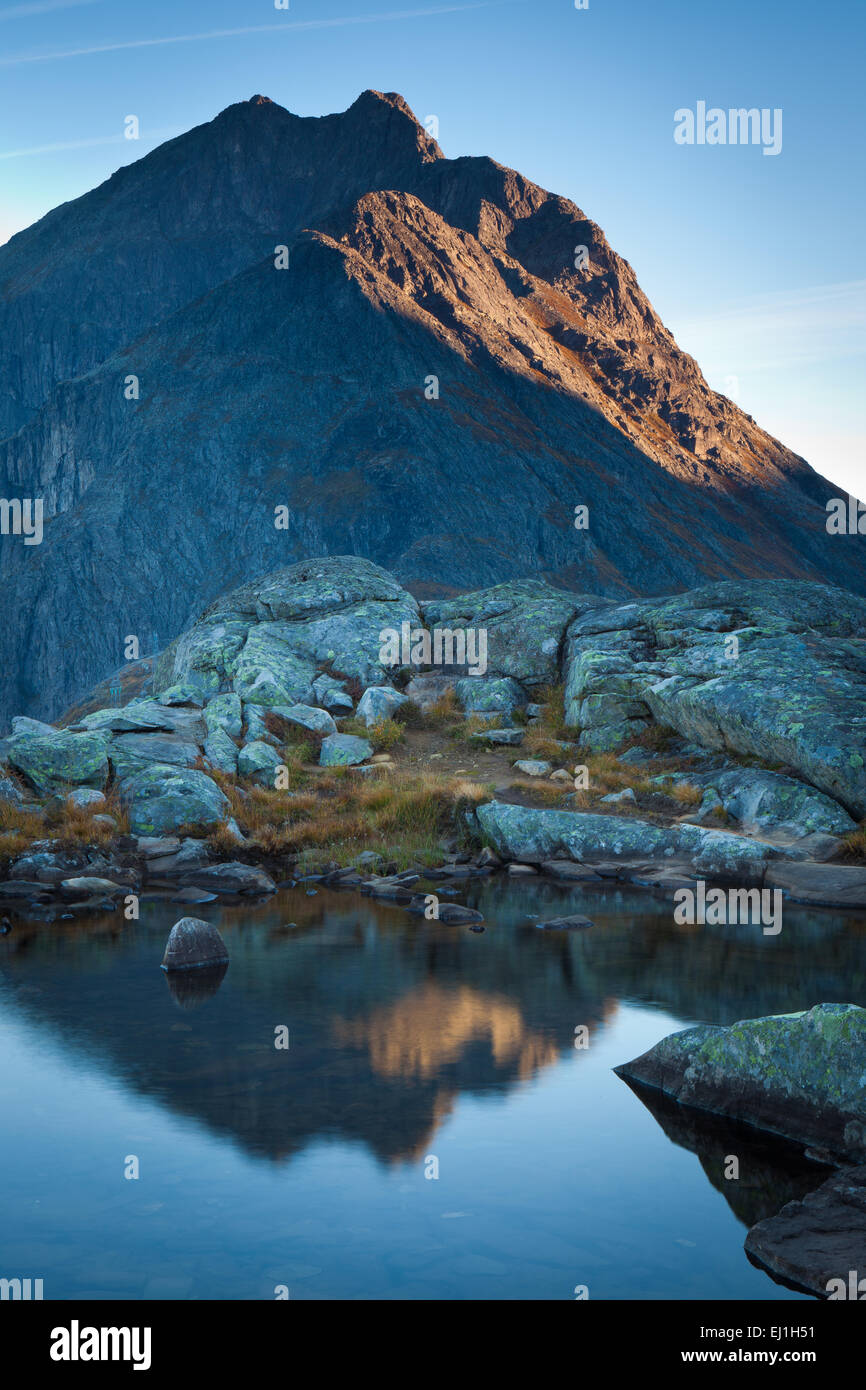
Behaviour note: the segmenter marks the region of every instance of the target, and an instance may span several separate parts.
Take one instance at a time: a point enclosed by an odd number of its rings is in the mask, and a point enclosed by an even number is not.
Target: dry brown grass
[[[685,782],[674,784],[668,793],[680,806],[693,807],[700,805],[704,796],[704,791],[701,787]]]
[[[372,746],[375,752],[386,752],[405,740],[405,725],[393,719],[386,719],[368,727],[361,718],[347,718],[341,723],[340,732],[366,739]]]
[[[383,850],[396,862],[434,861],[442,857],[437,843],[442,834],[458,825],[460,811],[489,797],[490,788],[461,778],[424,773],[395,781],[386,769],[362,776],[342,767],[311,775],[305,790],[289,793],[263,788],[241,788],[228,777],[221,777],[221,785],[231,804],[231,814],[244,834],[269,854],[315,855],[319,858],[344,864],[366,849]],[[221,853],[236,853],[237,846],[223,826],[209,836],[210,843]]]
[[[121,805],[116,792],[108,792],[104,803],[91,807],[75,807],[63,802],[41,814],[25,804],[19,807],[0,802],[0,861],[7,861],[26,852],[36,840],[51,839],[59,850],[85,847],[107,848],[117,836],[129,833],[128,813]],[[117,823],[115,828],[93,821],[96,814],[111,815]]]
[[[866,863],[866,819],[855,829],[842,838],[842,844],[840,852],[840,857],[856,863]]]

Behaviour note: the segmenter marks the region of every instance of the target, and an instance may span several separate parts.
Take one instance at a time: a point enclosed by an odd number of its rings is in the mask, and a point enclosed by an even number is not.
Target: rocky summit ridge
[[[398,95],[366,92],[343,114],[301,118],[258,94],[121,169],[99,188],[55,210],[0,248],[0,491],[5,498],[43,498],[43,543],[27,546],[20,535],[0,536],[0,571],[6,599],[0,625],[0,721],[20,712],[51,718],[118,666],[131,633],[144,654],[164,648],[217,594],[312,555],[355,554],[387,568],[417,597],[447,599],[462,591],[538,575],[561,589],[619,599],[681,591],[721,580],[810,580],[866,594],[861,538],[827,535],[825,504],[838,491],[708,384],[644,297],[633,271],[579,208],[486,157],[447,158]],[[577,529],[575,507],[587,508],[588,526]]]

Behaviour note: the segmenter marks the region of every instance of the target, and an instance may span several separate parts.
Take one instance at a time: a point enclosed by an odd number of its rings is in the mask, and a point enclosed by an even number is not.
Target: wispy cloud
[[[148,145],[157,140],[169,139],[183,132],[183,126],[150,130],[143,130],[139,141],[128,141],[123,133],[63,142],[58,142],[8,151],[0,151],[0,161],[17,158],[117,144],[128,145],[134,151],[142,145]]]
[[[28,0],[30,2],[0,9],[0,22],[10,20],[35,16],[52,11],[76,7],[102,2],[102,0]]]
[[[481,0],[472,4],[457,4],[419,9],[385,12],[368,15],[346,16],[315,20],[299,21],[207,31],[198,33],[109,42],[79,48],[15,55],[0,59],[0,67],[10,67],[19,65],[62,60],[105,53],[265,33],[286,33],[439,16],[481,9],[508,2],[505,0]],[[85,3],[87,0],[58,0],[58,2]]]
[[[669,325],[682,346],[696,357],[709,378],[721,372],[743,373],[778,370],[866,354],[866,279],[762,295],[750,301],[688,320],[675,320]]]

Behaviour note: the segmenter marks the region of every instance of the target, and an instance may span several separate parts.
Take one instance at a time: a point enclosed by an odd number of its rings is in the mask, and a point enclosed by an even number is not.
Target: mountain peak
[[[251,105],[270,105],[274,104],[271,99],[260,94],[255,94],[249,99],[248,104]]]

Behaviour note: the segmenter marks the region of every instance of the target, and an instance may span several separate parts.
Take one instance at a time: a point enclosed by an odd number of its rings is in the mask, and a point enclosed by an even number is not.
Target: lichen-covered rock
[[[254,704],[243,704],[243,715],[245,727],[245,743],[260,742],[269,743],[277,748],[280,744],[280,738],[268,728],[264,709]]]
[[[174,727],[169,715],[164,715],[157,706],[142,706],[131,703],[123,708],[106,708],[94,711],[80,719],[81,726],[89,730],[110,733],[127,733],[172,732]]]
[[[203,715],[209,735],[213,735],[217,729],[223,729],[230,737],[239,737],[242,731],[243,723],[242,703],[238,694],[233,691],[214,695],[207,703]]]
[[[512,677],[529,686],[555,683],[559,674],[559,650],[568,625],[577,615],[605,603],[604,599],[557,589],[541,580],[525,579],[508,582],[453,598],[422,602],[423,618],[428,628],[441,628],[456,631],[462,628],[483,629],[486,633],[488,673],[492,676]]]
[[[298,704],[292,706],[275,708],[274,712],[289,723],[325,735],[336,733],[337,729],[336,723],[330,714],[324,709],[308,705]]]
[[[348,734],[335,734],[325,738],[322,744],[319,761],[321,766],[350,766],[364,763],[373,753],[372,745],[365,739]]]
[[[685,823],[665,827],[631,818],[582,812],[532,808],[494,801],[478,806],[475,813],[478,826],[500,857],[538,864],[562,854],[581,863],[634,860],[665,859],[675,856],[689,859],[696,873],[716,878],[732,877],[738,881],[761,881],[768,861],[788,853],[781,847],[726,832]]]
[[[166,765],[153,765],[139,772],[120,784],[121,798],[128,808],[131,834],[143,836],[166,836],[185,824],[206,828],[225,820],[229,812],[229,803],[217,784],[200,770]]]
[[[412,678],[406,687],[405,692],[409,700],[423,711],[426,712],[450,695],[455,689],[456,679],[454,675],[439,671],[421,672]]]
[[[227,964],[229,960],[228,950],[216,927],[201,919],[186,917],[175,923],[168,938],[161,966],[165,971],[180,970],[201,967],[215,967]]]
[[[195,681],[179,682],[162,691],[157,698],[157,704],[169,707],[183,707],[202,708],[208,696],[215,693],[218,687],[215,675],[210,672],[206,678],[201,673],[197,673],[198,677]]]
[[[12,734],[35,734],[50,735],[56,732],[54,726],[45,722],[25,716],[15,716],[11,722]]]
[[[118,780],[124,780],[152,764],[192,767],[198,761],[201,751],[197,744],[180,735],[169,733],[116,734],[111,740],[108,751],[115,776]]]
[[[720,773],[699,774],[688,779],[706,788],[705,801],[710,812],[718,804],[747,831],[782,831],[799,838],[818,833],[838,836],[845,835],[856,828],[856,823],[835,800],[795,779],[762,769],[743,767]]]
[[[23,798],[19,788],[12,779],[7,776],[0,775],[0,802],[4,802],[10,805],[18,806],[22,803]]]
[[[570,625],[565,646],[566,720],[580,729],[580,745],[597,749],[614,747],[654,719],[704,747],[731,751],[790,766],[811,784],[839,802],[855,817],[866,815],[866,600],[826,585],[778,580],[758,583],[727,581],[667,598],[607,607],[585,613]]]
[[[400,707],[408,702],[408,697],[390,686],[371,686],[365,690],[357,706],[356,714],[369,727],[393,718],[394,714]]]
[[[621,1077],[659,1089],[682,1104],[716,1113],[827,1151],[848,1162],[864,1162],[866,1152],[866,1010],[853,1004],[818,1004],[807,1012],[741,1021],[727,1027],[703,1025],[668,1036],[642,1056],[615,1069]]]
[[[471,740],[505,746],[518,746],[524,741],[526,729],[519,727],[511,728],[490,728],[475,732],[470,735]]]
[[[69,792],[66,798],[67,804],[73,807],[82,809],[86,808],[93,809],[106,805],[106,797],[103,793],[93,788],[79,787]]]
[[[328,667],[328,677],[338,684],[341,676],[373,685],[384,681],[386,672],[380,661],[381,633],[386,627],[399,629],[403,620],[418,625],[418,605],[387,572],[367,560],[352,556],[331,556],[291,565],[224,595],[174,644],[171,656],[171,679],[184,682],[210,672],[224,689],[229,686],[246,702],[268,707],[313,703],[318,669]]]
[[[343,713],[351,713],[354,708],[353,700],[346,690],[344,684],[326,673],[317,677],[313,684],[314,696],[318,705],[328,711]]]
[[[527,701],[525,692],[517,681],[508,677],[502,678],[480,676],[464,678],[456,682],[455,691],[457,699],[466,715],[499,715],[510,716],[515,708],[523,708]]]
[[[39,795],[45,796],[71,786],[89,786],[101,790],[109,777],[109,768],[106,739],[98,733],[72,733],[52,730],[50,734],[22,732],[7,739],[6,758],[11,766],[22,774]]]
[[[518,760],[514,765],[515,770],[533,778],[546,777],[552,772],[553,768],[551,763],[545,760],[526,759],[522,760]]]
[[[237,773],[238,757],[238,746],[230,736],[227,728],[217,724],[209,734],[204,745],[204,755],[207,762],[215,769],[230,774]]]
[[[283,764],[282,756],[273,746],[262,741],[254,741],[244,745],[238,756],[237,769],[239,776],[250,780],[263,787],[274,788],[276,783],[277,771]]]

